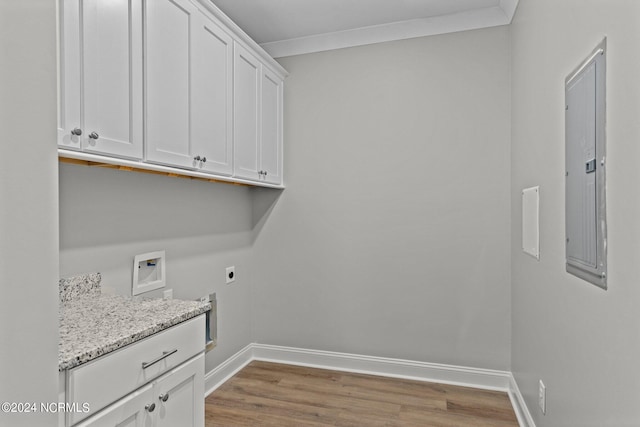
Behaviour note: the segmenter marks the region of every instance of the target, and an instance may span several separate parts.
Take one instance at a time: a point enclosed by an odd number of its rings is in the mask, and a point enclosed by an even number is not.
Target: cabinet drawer
[[[90,409],[88,413],[69,413],[69,426],[74,424],[138,388],[204,350],[205,330],[205,315],[200,316],[175,326],[68,371],[67,378],[67,402],[89,403]]]

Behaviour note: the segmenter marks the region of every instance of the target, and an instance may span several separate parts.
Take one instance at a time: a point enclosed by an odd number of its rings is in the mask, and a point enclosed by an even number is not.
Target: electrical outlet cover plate
[[[226,268],[226,284],[229,284],[234,282],[235,280],[235,266],[231,266]]]

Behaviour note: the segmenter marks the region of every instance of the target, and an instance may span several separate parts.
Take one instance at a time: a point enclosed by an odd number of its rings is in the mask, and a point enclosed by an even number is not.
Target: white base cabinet
[[[149,384],[124,397],[89,419],[75,425],[79,427],[168,427],[204,427],[204,355],[201,354]]]
[[[134,426],[154,427],[159,426],[204,427],[204,382],[205,314],[174,326],[69,370],[61,377],[64,381],[64,393],[62,401],[88,410],[67,412],[61,419],[66,427],[85,426],[95,427]]]
[[[183,426],[188,427],[204,427],[204,353],[160,378],[154,385],[154,396],[157,396],[158,407],[156,409],[156,426],[163,427]]]
[[[153,426],[153,413],[148,411],[149,402],[153,402],[154,393],[152,384],[138,390],[123,398],[88,420],[75,425],[77,426],[92,427],[149,427]]]

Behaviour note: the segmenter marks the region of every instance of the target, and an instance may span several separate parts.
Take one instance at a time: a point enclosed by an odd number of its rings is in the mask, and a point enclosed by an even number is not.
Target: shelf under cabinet
[[[214,175],[195,171],[186,170],[165,166],[117,158],[96,155],[84,152],[80,152],[62,149],[58,149],[59,161],[63,163],[106,168],[127,171],[153,174],[211,182],[243,186],[248,186],[272,188],[277,189],[284,189],[284,185],[276,185],[264,182],[252,181],[244,179],[238,178]]]

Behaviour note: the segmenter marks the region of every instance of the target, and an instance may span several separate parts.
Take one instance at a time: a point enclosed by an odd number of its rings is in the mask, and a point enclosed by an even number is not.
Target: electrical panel
[[[607,285],[606,274],[606,214],[605,175],[606,157],[605,153],[606,59],[606,38],[597,48],[565,81],[565,167],[566,271],[606,290]]]

